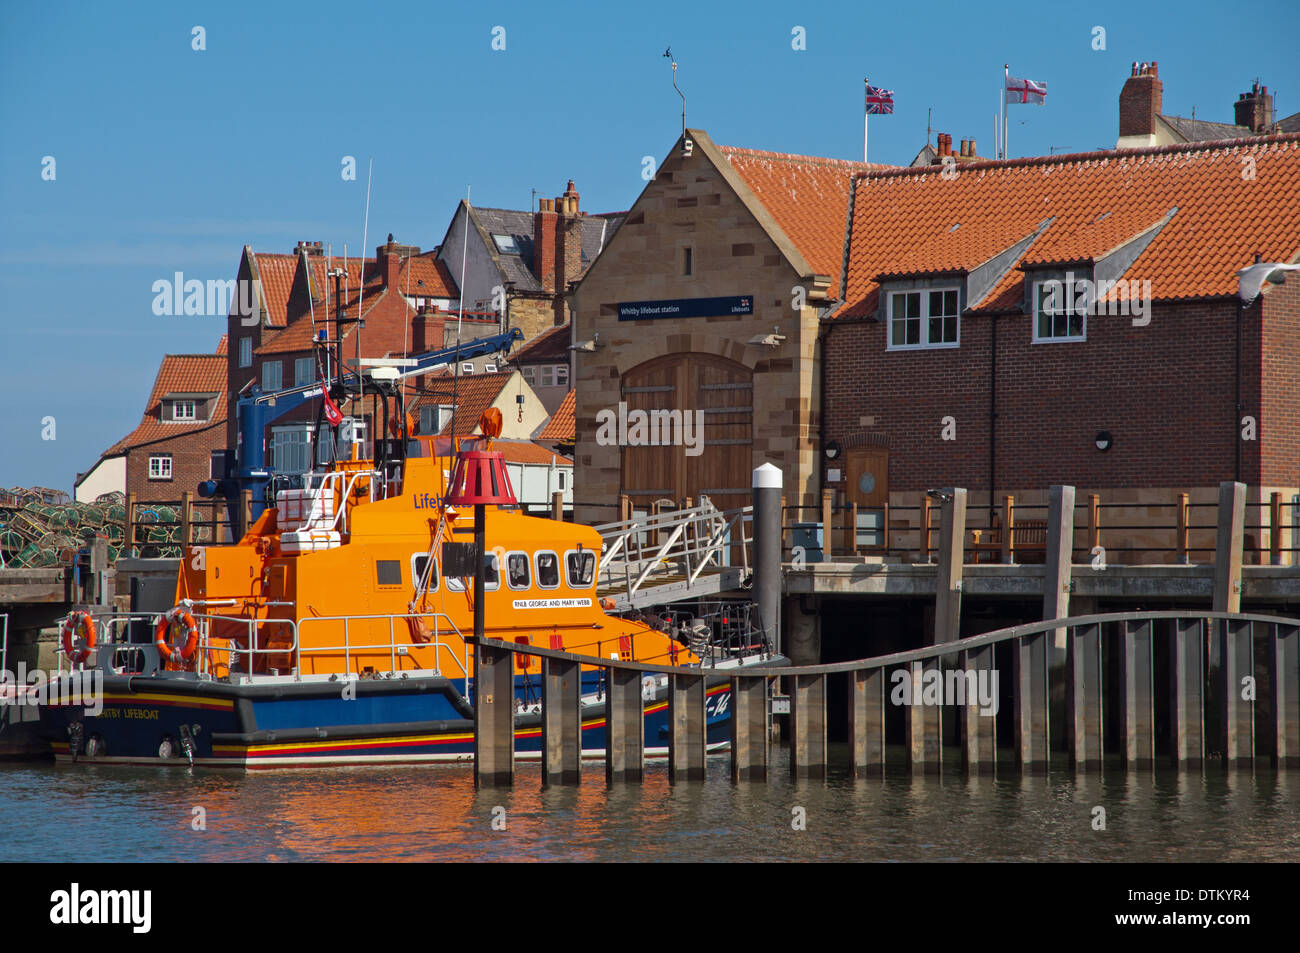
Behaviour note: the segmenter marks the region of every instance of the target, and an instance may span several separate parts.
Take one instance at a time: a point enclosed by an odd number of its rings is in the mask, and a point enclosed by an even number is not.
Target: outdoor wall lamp
[[[834,460],[838,458],[841,452],[841,447],[838,441],[831,440],[824,445],[824,453],[827,460]]]
[[[1109,450],[1113,444],[1113,439],[1112,434],[1108,431],[1100,431],[1095,438],[1095,444],[1098,450],[1104,452]]]

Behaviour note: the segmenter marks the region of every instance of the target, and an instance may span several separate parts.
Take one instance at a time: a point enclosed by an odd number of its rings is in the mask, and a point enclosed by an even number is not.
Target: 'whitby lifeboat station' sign
[[[753,315],[753,296],[736,296],[618,303],[618,317],[620,321],[747,315]]]

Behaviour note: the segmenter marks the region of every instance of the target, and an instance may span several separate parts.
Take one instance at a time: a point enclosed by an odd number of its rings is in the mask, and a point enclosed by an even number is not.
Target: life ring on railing
[[[162,616],[156,628],[155,637],[155,644],[164,662],[177,661],[184,663],[190,663],[196,655],[199,637],[198,628],[191,614],[182,606],[176,606]],[[175,649],[168,641],[169,630],[183,628],[187,633],[184,645]]]
[[[89,613],[78,610],[70,613],[61,627],[60,633],[62,649],[73,665],[85,662],[96,643],[96,632],[94,622]],[[82,638],[80,647],[73,645],[74,634],[79,627],[82,631]]]

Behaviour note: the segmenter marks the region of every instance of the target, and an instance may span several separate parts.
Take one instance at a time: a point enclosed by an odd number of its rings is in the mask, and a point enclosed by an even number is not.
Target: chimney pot
[[[969,155],[973,158],[977,158],[976,139],[969,139]]]

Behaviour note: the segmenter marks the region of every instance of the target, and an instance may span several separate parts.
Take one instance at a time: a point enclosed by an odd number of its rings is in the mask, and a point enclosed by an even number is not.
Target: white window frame
[[[564,563],[559,554],[552,550],[539,550],[533,554],[533,580],[538,589],[552,590],[560,588],[566,577]],[[550,555],[555,557],[557,564],[557,582],[553,585],[544,585],[541,580],[541,574],[539,570],[539,558],[544,555]]]
[[[310,357],[294,358],[294,387],[301,386],[312,382],[315,379],[316,373],[315,361]],[[305,376],[300,372],[306,367],[306,372]]]
[[[169,481],[173,479],[173,458],[169,453],[162,455],[151,455],[148,459],[148,480]]]
[[[271,442],[271,465],[278,474],[302,474],[312,470],[312,424],[304,424],[276,426],[272,427]],[[286,451],[291,451],[294,457],[292,469],[281,458]],[[281,439],[287,437],[295,437],[300,439]]]
[[[247,368],[252,366],[252,354],[253,352],[251,336],[245,336],[238,339],[238,366],[241,368]]]
[[[172,420],[179,422],[194,422],[198,420],[197,415],[197,400],[174,400],[172,403]],[[187,409],[189,413],[183,413],[182,409]]]
[[[1039,320],[1043,315],[1040,309],[1042,298],[1041,286],[1054,281],[1064,289],[1065,279],[1043,279],[1033,283],[1032,343],[1037,344],[1087,342],[1087,332],[1088,299],[1085,293],[1082,309],[1076,312],[1081,319],[1081,333],[1077,335],[1055,335],[1039,336]],[[1067,291],[1068,303],[1063,313],[1067,318],[1067,332],[1068,330],[1068,318],[1072,312],[1077,311],[1073,307],[1078,285],[1082,284],[1088,279],[1075,279],[1076,288]],[[1057,316],[1056,312],[1050,312],[1054,323]]]
[[[532,365],[523,365],[520,370],[526,383],[532,386],[536,384],[536,367]]]
[[[961,303],[960,288],[956,286],[935,286],[937,287],[897,289],[886,292],[887,316],[886,314],[887,351],[959,348],[961,338]],[[955,293],[957,300],[956,314],[953,316],[956,322],[956,340],[952,342],[942,341],[934,342],[930,341],[930,321],[929,306],[931,294],[946,294],[950,292]],[[919,342],[898,344],[894,343],[894,310],[895,296],[915,294],[919,296],[920,304],[919,314],[920,338]]]
[[[461,367],[462,373],[474,373],[474,364],[471,362],[462,362]]]
[[[556,386],[563,386],[567,388],[569,383],[569,369],[568,364],[558,364],[554,366],[554,377]]]
[[[506,553],[506,571],[505,575],[508,587],[512,590],[517,591],[524,591],[531,588],[533,579],[533,569],[532,562],[527,552],[521,551],[510,551]],[[511,557],[522,556],[527,567],[528,579],[524,586],[517,586],[510,582],[509,575],[509,566]]]
[[[493,373],[497,372],[497,365],[492,363],[486,363],[484,366],[484,371],[487,373]]]
[[[563,573],[562,578],[568,588],[574,591],[586,591],[595,587],[597,582],[598,560],[594,551],[590,549],[576,550],[566,550],[562,562]],[[592,556],[592,581],[584,586],[574,584],[570,578],[568,560],[570,555]]]
[[[271,361],[267,360],[262,362],[261,373],[261,383],[263,392],[276,392],[283,389],[283,362],[279,360]],[[271,379],[269,375],[270,368],[275,368],[275,384],[271,387]]]
[[[418,586],[421,578],[417,565],[418,561],[428,557],[428,553],[418,552],[412,554],[410,558],[410,564],[412,584],[413,589]],[[436,592],[439,588],[441,580],[437,558],[433,557],[434,568],[432,584],[425,592],[429,593]]]

